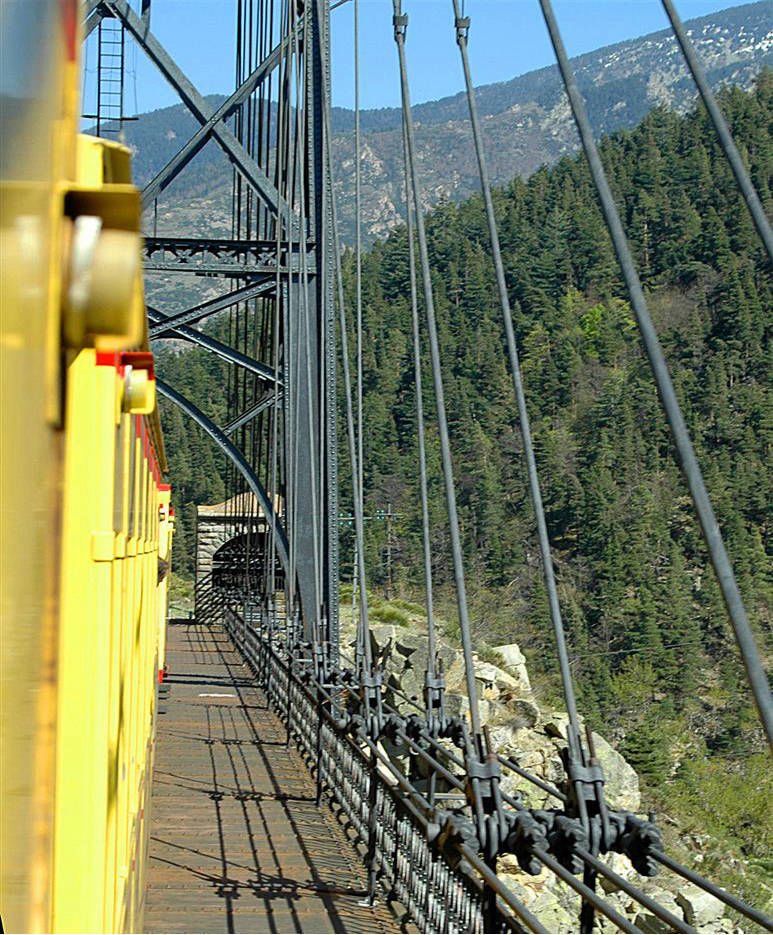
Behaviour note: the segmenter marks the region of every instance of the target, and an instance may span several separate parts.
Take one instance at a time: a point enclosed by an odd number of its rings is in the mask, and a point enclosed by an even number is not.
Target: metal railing
[[[471,756],[464,721],[445,718],[446,728],[439,731],[421,714],[401,715],[375,693],[376,705],[350,670],[331,666],[319,646],[299,639],[299,622],[287,619],[283,602],[248,600],[236,592],[219,590],[206,578],[197,585],[197,619],[204,623],[223,624],[316,779],[318,803],[326,796],[353,837],[368,872],[368,896],[400,904],[420,930],[434,932],[545,932],[543,925],[497,874],[497,857],[514,854],[523,872],[533,875],[545,869],[580,899],[584,910],[604,915],[620,932],[642,931],[582,876],[589,868],[677,932],[695,932],[694,928],[632,882],[615,873],[599,854],[624,853],[638,873],[652,877],[660,866],[687,879],[765,929],[773,931],[773,920],[664,854],[659,832],[651,822],[627,812],[606,811],[591,821],[592,835],[587,836],[571,811],[568,792],[553,788],[506,758],[493,754],[483,764]],[[558,808],[532,809],[499,787],[499,768],[511,769],[557,799]]]
[[[379,746],[364,734],[354,737],[343,729],[338,716],[345,708],[348,689],[329,689],[312,676],[312,658],[289,661],[281,641],[267,637],[280,629],[281,622],[268,620],[263,612],[249,622],[233,606],[224,605],[222,619],[229,634],[255,674],[270,703],[285,724],[315,776],[320,797],[325,794],[340,809],[365,851],[369,874],[389,900],[399,902],[422,931],[483,933],[498,932],[547,931],[475,852],[463,842],[441,836],[437,810],[415,790]]]

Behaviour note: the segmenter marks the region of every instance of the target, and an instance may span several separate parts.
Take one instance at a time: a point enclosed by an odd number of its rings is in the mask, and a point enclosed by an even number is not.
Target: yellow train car
[[[3,0],[0,25],[0,692],[0,914],[5,932],[108,932],[141,929],[149,799],[159,679],[164,668],[167,584],[174,523],[155,394],[153,359],[148,349],[140,259],[140,198],[130,179],[130,152],[114,143],[78,135],[79,4],[74,0]]]

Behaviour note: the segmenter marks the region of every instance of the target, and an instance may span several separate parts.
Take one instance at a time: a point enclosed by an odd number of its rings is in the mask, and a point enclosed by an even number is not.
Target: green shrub
[[[396,607],[387,605],[383,605],[372,609],[370,615],[371,619],[384,623],[392,624],[400,626],[407,626],[410,622],[409,616],[402,610]]]

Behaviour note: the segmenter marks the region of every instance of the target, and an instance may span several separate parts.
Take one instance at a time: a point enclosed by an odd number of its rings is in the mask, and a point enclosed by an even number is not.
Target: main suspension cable
[[[574,77],[550,0],[539,0],[574,117],[607,225],[621,269],[664,410],[671,428],[680,464],[691,494],[714,569],[743,660],[752,691],[769,744],[773,747],[773,700],[747,615],[674,389],[668,368],[647,305],[630,249],[593,135],[585,106]]]

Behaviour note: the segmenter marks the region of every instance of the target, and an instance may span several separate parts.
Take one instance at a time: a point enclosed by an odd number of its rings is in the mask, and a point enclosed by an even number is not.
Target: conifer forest
[[[691,821],[712,833],[722,851],[769,871],[773,824],[765,797],[768,754],[698,527],[584,159],[573,155],[495,191],[495,205],[572,665],[582,711],[623,753],[646,784],[648,799],[689,832]],[[759,644],[770,653],[773,587],[770,558],[773,401],[771,394],[771,268],[704,110],[681,116],[657,107],[638,126],[603,139],[601,151],[702,469]],[[461,204],[441,203],[426,218],[474,632],[479,648],[517,641],[543,698],[559,701],[552,640],[482,198],[475,196]],[[422,566],[407,234],[400,226],[362,257],[364,479],[369,589],[384,593],[390,563],[394,597],[422,603]],[[178,514],[177,578],[192,578],[196,504],[216,503],[224,498],[224,459],[180,412],[165,404],[162,413]],[[720,102],[763,204],[773,206],[773,71],[764,70],[752,92],[725,89]],[[209,413],[226,412],[226,365],[204,351],[157,348],[160,374]],[[441,618],[452,635],[454,607],[439,446],[430,418],[427,437],[434,572]],[[342,577],[352,579],[353,535],[341,523]],[[341,511],[350,512],[349,463],[341,456]],[[354,259],[347,250],[344,271],[349,306],[354,308]],[[207,327],[227,337],[228,319],[222,316]],[[733,861],[715,857],[727,881]],[[431,381],[426,379],[425,410],[432,413]],[[395,518],[387,526],[376,514],[390,507]]]

